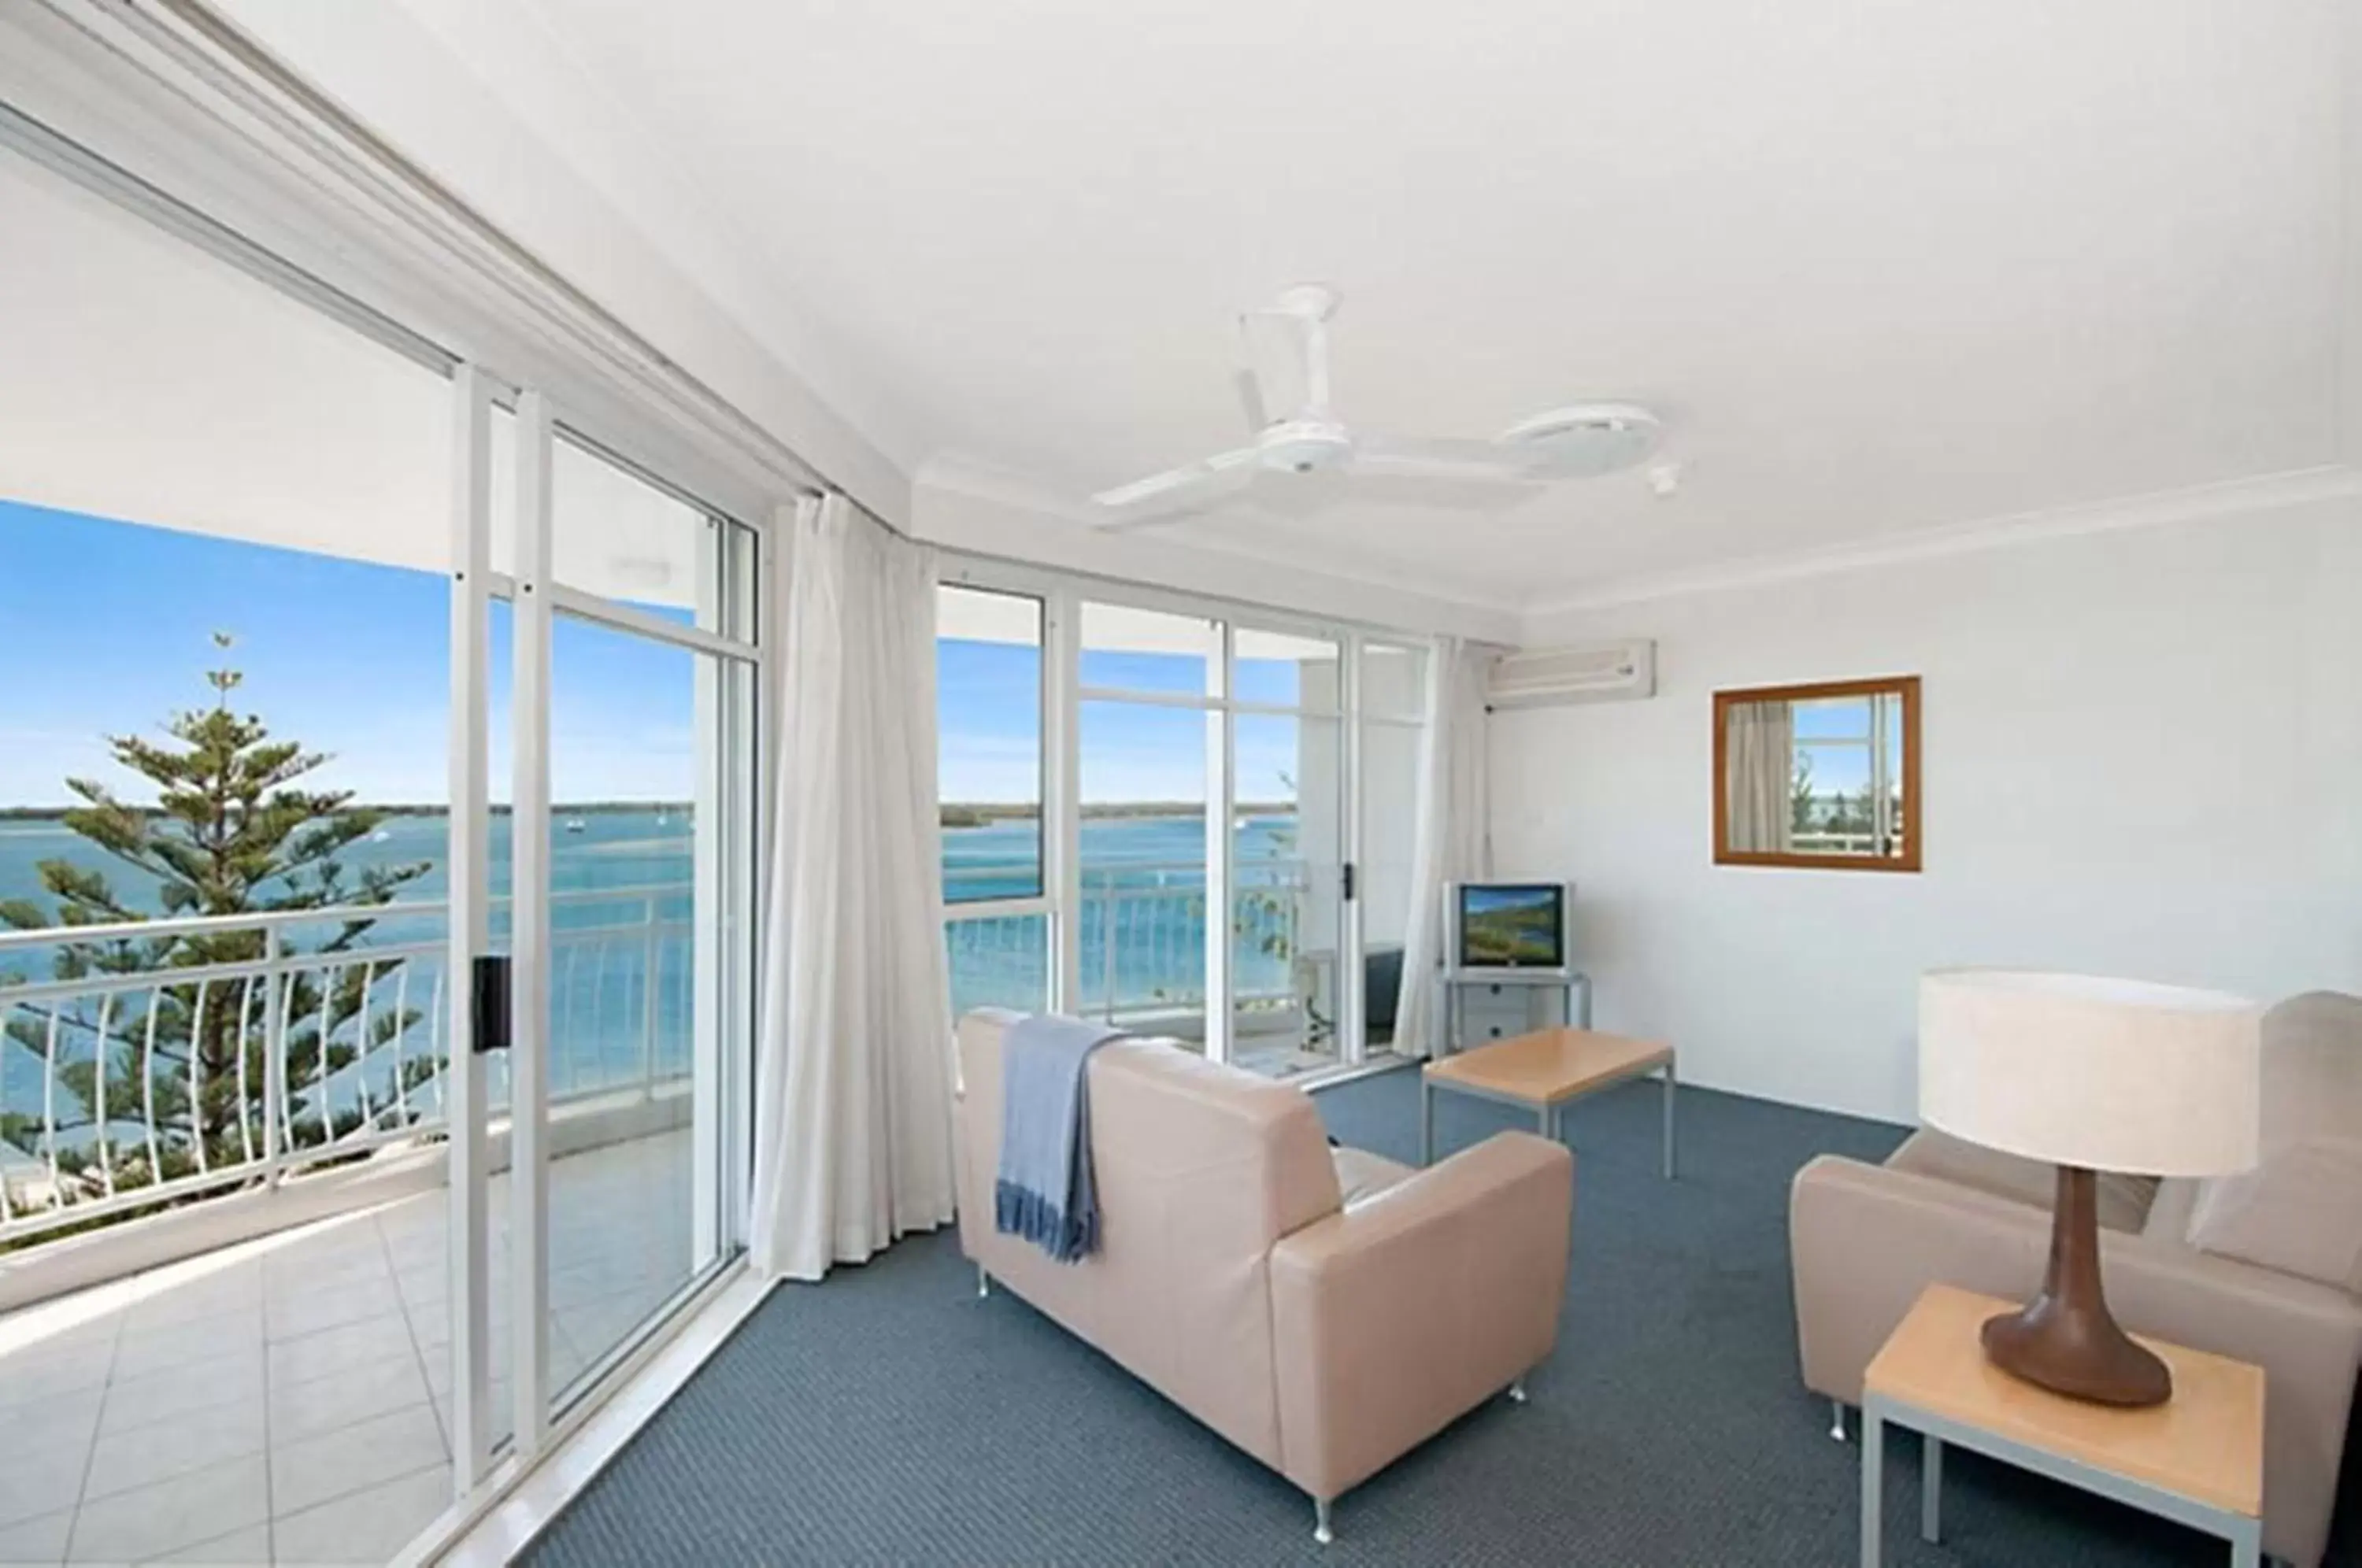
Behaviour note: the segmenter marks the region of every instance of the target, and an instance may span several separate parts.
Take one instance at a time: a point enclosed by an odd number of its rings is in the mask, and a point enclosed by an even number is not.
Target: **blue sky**
[[[1041,657],[1037,647],[946,638],[938,644],[940,788],[944,800],[970,802],[1039,801]],[[1081,705],[1081,791],[1083,801],[1203,801],[1206,795],[1207,719],[1203,711],[1090,699]],[[1290,781],[1300,776],[1298,720],[1271,715],[1240,715],[1235,731],[1237,792],[1241,801],[1264,802],[1294,798]],[[1206,689],[1205,661],[1182,655],[1086,650],[1081,675],[1088,688],[1196,695]],[[1295,700],[1297,668],[1283,660],[1243,660],[1239,670],[1240,695],[1266,702]]]
[[[67,776],[91,776],[145,799],[146,788],[112,764],[103,736],[125,732],[154,736],[173,712],[206,702],[215,630],[237,638],[228,660],[246,674],[237,705],[262,715],[275,732],[334,756],[311,781],[374,801],[442,801],[447,796],[447,584],[442,576],[0,502],[0,642],[12,678],[0,686],[0,805],[65,804]],[[693,775],[693,654],[560,618],[554,641],[552,790],[560,801],[685,799]],[[1034,648],[947,641],[940,656],[944,798],[967,801],[1038,800],[1040,655]],[[1086,800],[1201,800],[1204,792],[1204,715],[1193,711],[1095,702],[1084,713]],[[1242,800],[1279,799],[1298,769],[1295,720],[1241,717],[1237,784]],[[1146,690],[1203,690],[1202,663],[1171,655],[1092,654],[1091,683]],[[507,612],[495,606],[491,676],[494,799],[506,799]],[[1295,667],[1277,660],[1242,663],[1240,694],[1269,701],[1293,697]]]
[[[113,765],[102,736],[125,732],[154,736],[172,713],[210,701],[203,675],[218,658],[209,638],[217,630],[237,638],[228,661],[246,674],[236,705],[261,715],[275,733],[334,755],[310,782],[356,790],[366,801],[441,802],[447,796],[448,585],[441,576],[0,502],[0,643],[14,678],[0,688],[0,805],[64,803],[67,776],[92,776],[145,798],[145,786]],[[686,798],[691,775],[693,655],[562,619],[554,639],[553,790],[562,800]],[[491,694],[496,736],[507,720],[506,611],[495,609]],[[494,798],[504,799],[505,747],[494,748]]]

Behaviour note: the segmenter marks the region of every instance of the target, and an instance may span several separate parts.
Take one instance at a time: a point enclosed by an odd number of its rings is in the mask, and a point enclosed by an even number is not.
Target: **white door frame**
[[[753,1055],[723,1049],[730,1038],[752,1039],[758,956],[756,853],[765,705],[770,694],[771,539],[756,526],[756,546],[725,569],[717,548],[703,553],[729,593],[747,586],[723,572],[756,571],[754,623],[730,626],[719,602],[701,602],[699,624],[686,626],[554,581],[553,453],[560,419],[539,390],[515,393],[515,559],[505,576],[491,565],[491,409],[500,383],[472,364],[454,370],[455,464],[451,623],[449,1016],[449,1233],[454,1496],[466,1501],[493,1478],[490,1309],[492,1290],[506,1289],[509,1307],[510,1470],[530,1468],[557,1430],[548,1329],[551,792],[549,718],[555,621],[560,614],[698,654],[701,753],[695,849],[698,1025],[693,1052],[693,1275],[703,1280],[743,1240]],[[495,599],[511,603],[512,879],[509,941],[508,1268],[497,1276],[490,1265],[490,1112],[486,1065],[476,1043],[472,977],[475,959],[491,952],[489,721],[490,613]],[[727,525],[720,513],[693,501],[717,540]],[[620,1364],[633,1347],[628,1340],[607,1361]]]

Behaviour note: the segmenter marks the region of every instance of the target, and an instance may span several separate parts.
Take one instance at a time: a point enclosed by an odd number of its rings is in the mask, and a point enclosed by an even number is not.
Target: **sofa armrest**
[[[1504,1132],[1285,1236],[1271,1251],[1270,1269],[1283,1472],[1315,1497],[1333,1498],[1509,1384],[1548,1355],[1555,1342],[1571,1242],[1573,1161],[1564,1146],[1524,1132]]]
[[[2104,1231],[2101,1237],[2104,1285],[2114,1315],[2130,1331],[2258,1364],[2267,1372],[2265,1551],[2301,1565],[2316,1562],[2325,1541],[2357,1369],[2362,1369],[2362,1301],[2332,1286],[2215,1257],[2157,1238]],[[1792,1187],[1790,1227],[1800,1353],[1806,1386],[1831,1398],[1858,1403],[1866,1365],[1927,1284],[1941,1281],[2011,1300],[2026,1299],[2042,1283],[2051,1228],[2050,1211],[1915,1175],[1826,1155],[1803,1167]]]

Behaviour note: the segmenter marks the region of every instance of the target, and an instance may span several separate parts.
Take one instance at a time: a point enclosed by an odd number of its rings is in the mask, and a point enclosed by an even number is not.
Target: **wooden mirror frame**
[[[1713,858],[1716,865],[1913,873],[1922,870],[1923,853],[1920,749],[1920,678],[1906,676],[1716,691],[1713,696]],[[1734,705],[1772,701],[1790,701],[1891,694],[1900,698],[1903,751],[1902,855],[1891,857],[1770,851],[1739,851],[1729,848],[1727,763],[1728,712]]]

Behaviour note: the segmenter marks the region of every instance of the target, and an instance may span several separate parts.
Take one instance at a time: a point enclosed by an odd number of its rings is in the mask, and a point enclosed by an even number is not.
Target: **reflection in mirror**
[[[1896,679],[1722,692],[1716,695],[1716,858],[1717,863],[1901,870],[1919,870],[1917,679]]]

